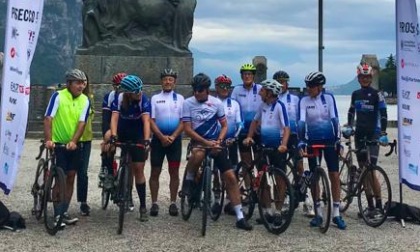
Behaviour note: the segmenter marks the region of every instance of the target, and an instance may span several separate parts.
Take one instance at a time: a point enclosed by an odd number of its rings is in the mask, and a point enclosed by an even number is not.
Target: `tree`
[[[395,97],[397,91],[397,87],[396,70],[395,59],[394,57],[391,53],[390,55],[387,59],[387,61],[384,69],[380,71],[379,76],[379,85],[380,89],[388,93],[392,93]]]
[[[387,59],[387,61],[385,65],[385,69],[393,69],[395,70],[396,68],[395,59],[393,55],[391,53],[390,55]]]

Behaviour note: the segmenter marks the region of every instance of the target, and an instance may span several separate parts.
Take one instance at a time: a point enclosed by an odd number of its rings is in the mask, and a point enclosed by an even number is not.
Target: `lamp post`
[[[318,71],[322,72],[323,70],[323,48],[324,50],[323,41],[323,0],[318,0],[318,44]]]

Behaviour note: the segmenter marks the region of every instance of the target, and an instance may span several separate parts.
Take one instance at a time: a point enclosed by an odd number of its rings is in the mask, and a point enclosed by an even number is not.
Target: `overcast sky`
[[[202,72],[208,73],[214,79],[215,75],[223,73],[228,74],[236,83],[240,83],[239,69],[242,64],[250,62],[255,55],[264,55],[268,61],[268,78],[279,69],[287,71],[291,77],[291,85],[296,86],[302,86],[305,74],[318,69],[318,1],[298,0],[198,0],[194,21],[193,36],[190,46],[194,52],[195,73]],[[395,56],[395,0],[324,0],[324,59],[323,68],[329,85],[345,84],[353,79],[355,75],[355,69],[361,58],[362,54],[376,54],[379,59],[388,57],[391,53]],[[418,7],[420,0],[416,0]]]

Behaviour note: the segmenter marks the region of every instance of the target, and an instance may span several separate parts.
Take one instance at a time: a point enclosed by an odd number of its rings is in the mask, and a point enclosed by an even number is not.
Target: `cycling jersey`
[[[352,92],[351,103],[348,113],[348,124],[353,125],[354,121],[354,117],[356,114],[356,131],[364,131],[366,134],[371,136],[375,134],[386,131],[387,123],[387,115],[386,104],[383,95],[378,91],[371,87],[366,87]]]
[[[253,83],[251,88],[249,90],[244,87],[244,85],[236,86],[235,87],[232,92],[231,97],[237,101],[240,105],[242,113],[242,117],[244,122],[244,129],[241,131],[241,135],[246,135],[248,132],[251,123],[256,113],[262,102],[259,92],[262,85]]]
[[[112,102],[113,102],[117,94],[115,90],[114,90],[112,91],[111,91],[105,95],[102,104],[102,135],[104,136],[106,132],[110,129],[111,113]]]
[[[122,105],[123,97],[124,93],[120,93],[117,97],[113,102],[111,108],[113,113],[115,112],[119,113],[118,132],[118,137],[122,140],[140,140],[144,138],[143,133],[143,123],[141,118],[143,114],[150,114],[150,104],[149,100],[146,95],[142,93],[140,101],[133,101],[126,109]]]
[[[242,122],[241,111],[239,103],[235,100],[229,97],[222,100],[219,96],[219,98],[222,102],[224,106],[224,109],[227,121],[227,125],[228,129],[227,130],[226,139],[235,137],[235,134],[239,126]]]
[[[52,141],[56,143],[61,143],[66,144],[71,141],[77,129],[79,122],[86,122],[89,116],[90,104],[89,100],[87,96],[83,94],[73,99],[73,96],[67,88],[56,92],[55,92],[50,99],[45,115],[45,117],[53,117],[52,128]]]
[[[190,122],[193,130],[197,133],[202,137],[208,140],[215,140],[218,138],[220,131],[220,127],[218,122],[225,120],[225,114],[223,105],[220,100],[213,96],[209,95],[207,101],[203,102],[198,102],[194,96],[186,99],[183,105],[183,116],[182,120],[185,122]]]
[[[314,98],[306,96],[301,99],[299,103],[299,117],[298,128],[299,138],[311,141],[324,140],[336,140],[340,138],[337,107],[333,95],[328,93],[321,93]]]
[[[112,102],[113,102],[115,98],[117,93],[116,92],[114,89],[113,91],[111,91],[105,95],[102,103],[102,109],[105,110],[103,109],[107,110],[111,110]]]
[[[297,124],[299,112],[298,108],[300,99],[299,97],[293,94],[292,94],[288,91],[284,92],[286,93],[280,94],[279,93],[278,100],[280,101],[284,104],[287,110],[287,114],[289,119],[291,134],[297,134]]]
[[[261,143],[268,147],[279,147],[282,141],[283,128],[289,127],[289,122],[287,112],[284,104],[280,101],[277,101],[271,104],[262,103],[253,120],[259,121],[261,125]]]
[[[182,118],[182,107],[184,102],[184,98],[182,95],[178,94],[173,91],[169,92],[162,92],[151,97],[151,118],[155,120],[157,126],[161,132],[165,135],[171,135],[178,127]]]

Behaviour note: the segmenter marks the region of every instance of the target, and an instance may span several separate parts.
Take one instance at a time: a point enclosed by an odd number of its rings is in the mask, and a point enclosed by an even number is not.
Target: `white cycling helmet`
[[[277,95],[281,92],[282,83],[281,85],[277,80],[272,79],[268,79],[261,82],[262,87],[266,88],[267,89],[272,91],[274,95],[278,96]]]

